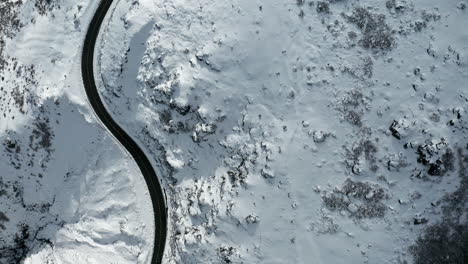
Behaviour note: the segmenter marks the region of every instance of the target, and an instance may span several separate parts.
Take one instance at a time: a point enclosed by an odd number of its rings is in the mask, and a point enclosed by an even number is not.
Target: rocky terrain
[[[80,77],[80,49],[85,30],[81,26],[87,24],[96,7],[85,1],[1,1],[0,6],[1,12],[0,89],[0,263],[129,263],[146,262],[151,257],[152,241],[154,226],[150,202],[145,183],[133,161],[98,123],[87,103]]]
[[[300,1],[198,1],[189,5],[184,1],[121,1],[116,7],[103,34],[99,60],[102,92],[109,108],[154,158],[154,164],[166,181],[169,192],[171,219],[169,263],[310,263],[311,259],[318,263],[463,263],[466,258],[466,196],[467,114],[468,100],[466,92],[468,35],[458,27],[468,21],[466,2],[410,1]]]
[[[468,196],[468,33],[462,27],[468,23],[467,1],[403,0],[328,0],[214,1],[116,0],[105,22],[97,48],[96,78],[103,98],[113,116],[146,151],[165,185],[170,212],[166,263],[347,263],[466,263]],[[38,263],[85,263],[125,263],[146,262],[151,246],[151,216],[144,184],[134,164],[96,121],[87,105],[79,75],[80,45],[96,4],[89,1],[10,1],[0,4],[2,14],[0,51],[1,73],[0,92],[2,159],[0,182],[0,259]]]

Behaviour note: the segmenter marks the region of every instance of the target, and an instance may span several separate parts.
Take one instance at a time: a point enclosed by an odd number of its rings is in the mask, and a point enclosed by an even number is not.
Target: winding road
[[[107,111],[101,99],[97,89],[94,77],[94,58],[95,46],[102,23],[113,1],[114,0],[101,0],[96,12],[89,26],[83,46],[81,67],[83,80],[86,93],[89,101],[97,116],[108,130],[127,150],[136,162],[142,173],[146,182],[151,197],[155,220],[155,231],[153,255],[151,263],[162,263],[162,259],[164,251],[167,231],[167,209],[165,202],[163,191],[154,169],[149,160],[143,151],[133,139],[118,125]]]

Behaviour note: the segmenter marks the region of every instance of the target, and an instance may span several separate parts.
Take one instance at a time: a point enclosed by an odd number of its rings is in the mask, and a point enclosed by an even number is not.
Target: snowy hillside
[[[147,153],[165,186],[169,209],[166,263],[466,263],[468,234],[468,35],[468,1],[404,0],[373,1],[369,0],[229,0],[114,0],[98,39],[95,78],[110,113]],[[97,120],[85,97],[80,69],[82,41],[99,1],[79,0],[5,0],[0,3],[0,143],[0,263],[148,263],[153,253],[154,217],[147,187],[134,161]]]
[[[112,263],[145,263],[151,258],[153,223],[152,209],[145,184],[134,162],[99,124],[87,104],[80,73],[81,47],[87,25],[97,6],[87,1],[52,2],[48,1],[4,1],[0,4],[2,16],[0,107],[2,114],[0,121],[0,263]]]
[[[448,1],[243,1],[141,1],[119,2],[102,36],[100,60],[101,89],[108,106],[115,116],[154,158],[154,163],[167,183],[171,218],[168,263],[464,263],[467,233],[467,130],[468,32],[460,29],[468,22],[466,2]]]

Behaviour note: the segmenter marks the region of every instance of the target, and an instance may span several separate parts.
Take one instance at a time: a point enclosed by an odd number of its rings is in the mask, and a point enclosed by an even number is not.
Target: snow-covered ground
[[[111,112],[154,158],[154,163],[167,185],[170,210],[167,263],[462,263],[466,257],[467,221],[467,183],[468,31],[462,29],[468,22],[467,1],[408,0],[370,1],[239,0],[235,1],[207,1],[121,0],[103,30],[99,59],[102,93]]]
[[[0,103],[1,114],[0,123],[0,263],[148,263],[152,254],[154,231],[154,223],[151,203],[144,180],[133,160],[99,124],[87,102],[82,84],[80,64],[82,43],[87,26],[97,6],[98,1],[76,1],[12,1],[2,1],[0,5],[2,20]]]
[[[97,44],[97,77],[104,100],[118,122],[145,148],[166,187],[170,217],[165,263],[465,263],[468,234],[468,30],[468,1],[404,0],[322,0],[214,1],[202,0],[116,0]],[[96,120],[85,99],[79,69],[81,42],[98,1],[9,0],[1,2],[0,45],[0,135],[3,148],[0,161],[0,260],[7,263],[23,259],[30,263],[124,263],[147,262],[151,253],[154,226],[149,197],[135,164]]]

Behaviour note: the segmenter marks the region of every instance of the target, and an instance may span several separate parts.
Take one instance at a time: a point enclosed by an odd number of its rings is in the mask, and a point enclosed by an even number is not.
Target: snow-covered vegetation
[[[169,263],[310,263],[434,263],[463,263],[466,236],[466,184],[467,126],[468,34],[460,28],[468,19],[465,1],[311,1],[297,0],[249,1],[141,1],[120,1],[102,34],[99,59],[102,94],[109,108],[154,159],[154,163],[167,184],[170,212]]]
[[[152,253],[154,223],[151,206],[145,183],[133,161],[98,123],[86,101],[80,71],[81,47],[86,27],[97,5],[88,1],[1,1],[0,6],[1,12],[0,103],[0,263],[126,263],[147,262]]]
[[[165,263],[465,263],[467,246],[468,162],[468,30],[468,1],[404,0],[273,0],[263,1],[241,0],[115,0],[98,40],[95,76],[105,103],[116,120],[145,149],[166,189],[170,213]],[[1,3],[0,75],[0,140],[2,144],[0,174],[0,260],[48,263],[145,263],[151,255],[153,218],[143,180],[132,160],[97,122],[86,102],[80,75],[80,48],[97,1],[16,1],[8,0]]]

